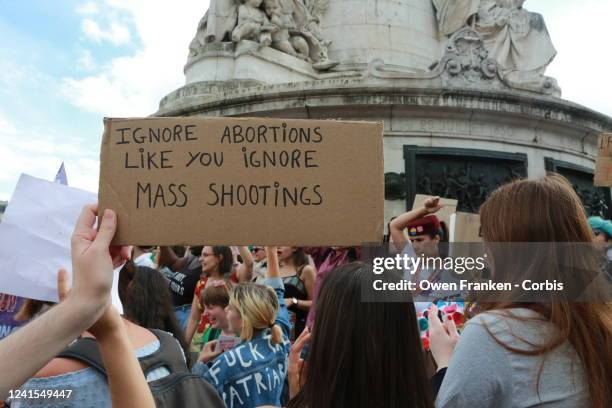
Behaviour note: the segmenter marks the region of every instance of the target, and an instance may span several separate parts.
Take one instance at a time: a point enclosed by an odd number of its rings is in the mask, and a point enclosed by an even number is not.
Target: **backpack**
[[[161,330],[150,329],[160,341],[160,348],[152,354],[138,359],[145,375],[156,368],[165,367],[170,371],[170,375],[148,383],[157,407],[161,408],[188,407],[195,406],[211,408],[225,408],[225,405],[212,385],[200,377],[190,372],[183,358],[182,349],[172,335]],[[59,353],[57,357],[76,359],[85,363],[95,369],[106,377],[106,372],[97,342],[94,338],[81,338]]]

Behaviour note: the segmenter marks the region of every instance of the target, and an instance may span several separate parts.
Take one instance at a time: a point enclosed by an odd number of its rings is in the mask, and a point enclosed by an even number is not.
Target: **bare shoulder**
[[[303,267],[302,272],[302,276],[315,278],[316,272],[315,268],[311,265],[307,265]]]
[[[34,375],[35,378],[43,378],[47,377],[56,376],[73,372],[84,369],[89,366],[84,363],[77,360],[65,358],[54,358],[45,366]]]
[[[67,358],[54,358],[36,373],[35,378],[42,378],[60,375],[69,373],[84,369],[88,367],[88,365],[78,360]],[[149,330],[135,324],[124,319],[130,340],[134,349],[141,348],[157,340],[157,336]],[[93,337],[92,335],[86,332],[82,337]]]

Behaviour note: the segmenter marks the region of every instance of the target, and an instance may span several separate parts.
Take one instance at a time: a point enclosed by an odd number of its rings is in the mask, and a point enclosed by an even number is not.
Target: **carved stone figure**
[[[313,63],[314,69],[327,70],[338,64],[329,60],[326,47],[331,43],[324,40],[319,28],[320,17],[327,7],[329,0],[311,0],[308,8],[302,0],[266,0],[266,11],[269,15],[278,14],[279,30],[273,37],[273,47]]]
[[[471,18],[477,14],[481,0],[433,0],[434,8],[435,6],[439,30],[446,36],[450,36],[466,25]]]
[[[313,68],[326,71],[339,63],[329,60],[327,49],[331,42],[324,39],[319,26],[321,17],[329,5],[329,0],[211,0],[210,7],[199,23],[196,35],[189,46],[189,58],[193,59],[202,53],[210,43],[225,43],[227,46],[245,39],[258,42],[260,47],[270,46],[280,51],[313,64]],[[239,2],[244,3],[238,7]]]
[[[329,60],[327,50],[331,42],[324,39],[320,29],[320,21],[331,0],[307,0],[304,8],[298,13],[299,19],[299,26],[303,35],[309,43],[309,55],[313,62],[313,67],[320,70],[327,70],[337,65],[339,63]],[[301,0],[296,0],[296,2],[303,4]]]
[[[476,31],[469,27],[464,27],[453,34],[450,38],[447,44],[445,53],[440,62],[441,67],[444,71],[445,85],[471,86],[488,81],[488,88],[501,87],[501,82],[498,78],[498,63],[489,57],[489,53],[483,43],[482,36]]]
[[[244,4],[241,5],[238,10],[238,23],[232,33],[232,41],[237,42],[243,39],[248,39],[257,42],[262,46],[268,46],[272,44],[272,32],[279,30],[276,26],[272,25],[265,12],[259,8],[263,0],[244,0]]]
[[[237,0],[211,0],[209,8],[199,23],[196,34],[189,47],[191,56],[196,56],[203,46],[209,43],[231,41],[231,36],[232,32],[236,26],[238,18],[238,4]]]
[[[437,12],[439,30],[448,37],[466,25],[471,25],[482,37],[490,57],[499,63],[503,80],[509,85],[516,88],[552,94],[560,93],[555,79],[544,76],[545,69],[555,57],[556,53],[542,16],[528,11],[522,7],[525,0],[432,0]]]
[[[272,46],[277,49],[290,55],[306,60],[309,58],[309,49],[308,44],[305,39],[301,36],[294,18],[295,4],[294,0],[265,0],[264,4],[267,12],[272,22],[277,27],[277,31],[272,35]]]

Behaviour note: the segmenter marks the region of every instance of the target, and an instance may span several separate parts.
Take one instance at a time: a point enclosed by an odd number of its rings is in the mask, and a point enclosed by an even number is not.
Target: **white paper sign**
[[[78,217],[84,205],[97,202],[97,194],[22,174],[4,215],[0,228],[0,292],[32,299],[57,302],[57,272],[62,266],[72,275],[70,248],[70,240]],[[115,273],[113,285],[113,304],[121,314],[122,308],[117,295],[117,273]]]

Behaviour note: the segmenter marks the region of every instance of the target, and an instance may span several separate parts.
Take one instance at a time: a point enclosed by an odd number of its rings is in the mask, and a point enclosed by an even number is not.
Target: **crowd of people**
[[[530,303],[484,302],[469,305],[458,321],[440,302],[421,307],[419,302],[363,302],[362,287],[372,276],[372,266],[360,261],[360,248],[267,246],[111,247],[117,216],[110,209],[98,215],[96,205],[84,207],[72,237],[73,288],[69,289],[65,270],[58,271],[58,304],[50,306],[27,300],[20,315],[27,323],[0,342],[0,398],[12,407],[84,406],[143,407],[159,406],[352,408],[357,407],[584,407],[607,408],[612,406],[612,304],[608,302],[563,302],[552,298]],[[594,243],[603,253],[612,246],[612,222],[597,218],[588,219],[577,195],[564,177],[552,174],[537,180],[516,180],[493,191],[479,210],[483,243],[530,242]],[[389,224],[389,240],[397,252],[441,257],[439,243],[448,240],[448,227],[434,215],[442,207],[438,198],[431,198],[421,207],[397,216]],[[124,310],[121,317],[110,303],[113,270],[120,267],[118,292]],[[419,279],[446,280],[447,270],[418,270]],[[395,277],[384,274],[380,278],[392,281]],[[546,276],[555,277],[552,265]]]

